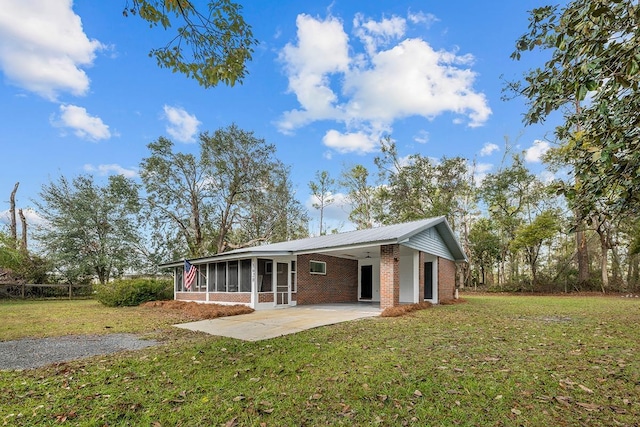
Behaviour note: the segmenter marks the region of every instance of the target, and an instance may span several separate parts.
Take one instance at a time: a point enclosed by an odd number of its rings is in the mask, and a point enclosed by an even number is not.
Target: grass
[[[0,301],[0,317],[2,324],[0,331],[0,341],[4,341],[28,337],[40,338],[73,334],[137,333],[148,333],[158,330],[171,331],[171,325],[186,320],[185,316],[177,312],[166,312],[138,307],[128,307],[114,308],[106,307],[94,300],[51,300],[47,301]]]
[[[587,297],[473,296],[465,296],[466,304],[437,306],[401,317],[364,319],[258,342],[247,342],[192,333],[175,336],[162,346],[20,372],[0,372],[0,422],[9,425],[166,426],[235,425],[417,425],[509,426],[638,425],[640,414],[640,342],[639,337],[640,303],[638,299]],[[80,331],[96,331],[108,323],[112,332],[171,334],[168,321],[143,308],[107,309],[85,301],[0,304],[0,318],[13,329],[15,323],[25,325],[24,335],[48,336]],[[40,328],[26,326],[41,314],[55,320],[57,311],[85,313],[65,326],[42,322]],[[5,314],[16,310],[22,314],[17,319]]]

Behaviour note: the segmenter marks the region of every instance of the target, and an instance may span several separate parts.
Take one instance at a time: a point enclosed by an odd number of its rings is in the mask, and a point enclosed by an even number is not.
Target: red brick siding
[[[380,250],[381,255],[380,262],[380,308],[383,309],[399,305],[400,286],[399,256],[400,254],[399,245],[381,245]]]
[[[342,302],[358,302],[358,261],[319,254],[309,254],[297,256],[297,305]],[[310,274],[309,269],[310,260],[326,262],[326,275]]]
[[[440,302],[454,299],[456,274],[456,267],[453,261],[438,257],[438,297]]]
[[[274,302],[274,294],[270,292],[268,293],[258,293],[258,303],[265,303]]]
[[[234,293],[228,292],[218,292],[214,293],[209,293],[209,301],[216,302],[246,303],[251,303],[251,294],[246,292],[240,293],[232,292]]]
[[[206,301],[206,293],[186,292],[177,292],[176,295],[175,299],[178,300],[201,301]]]

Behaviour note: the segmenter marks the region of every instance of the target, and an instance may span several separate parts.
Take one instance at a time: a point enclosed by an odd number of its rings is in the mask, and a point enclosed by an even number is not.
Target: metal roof
[[[463,251],[444,216],[440,216],[416,221],[373,228],[320,236],[238,249],[207,257],[200,258],[195,261],[213,258],[220,259],[242,255],[262,255],[270,253],[288,253],[288,254],[344,248],[363,245],[392,244],[400,243],[429,228],[436,227],[442,238],[457,261],[467,260]],[[177,261],[161,265],[161,267],[168,267],[180,265],[183,261]]]
[[[445,217],[437,217],[406,223],[340,233],[283,242],[264,245],[250,248],[246,248],[228,252],[227,253],[241,252],[249,250],[262,251],[285,251],[298,252],[325,249],[348,246],[391,241],[396,243],[409,237],[415,233],[434,225]]]

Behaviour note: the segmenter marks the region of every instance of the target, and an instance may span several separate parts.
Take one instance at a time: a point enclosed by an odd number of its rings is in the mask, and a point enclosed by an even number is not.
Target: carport
[[[291,307],[287,309],[258,310],[253,313],[205,320],[175,325],[177,327],[194,331],[204,332],[212,335],[223,336],[248,341],[258,341],[295,333],[318,327],[370,317],[380,316],[381,310],[378,303],[364,303],[344,304],[322,304]]]

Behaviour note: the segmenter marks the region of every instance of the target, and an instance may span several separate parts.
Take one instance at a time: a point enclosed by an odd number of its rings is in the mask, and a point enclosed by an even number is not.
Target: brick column
[[[399,256],[400,254],[399,245],[381,245],[380,254],[381,252],[380,265],[380,308],[383,309],[399,305],[400,284],[399,269]]]

